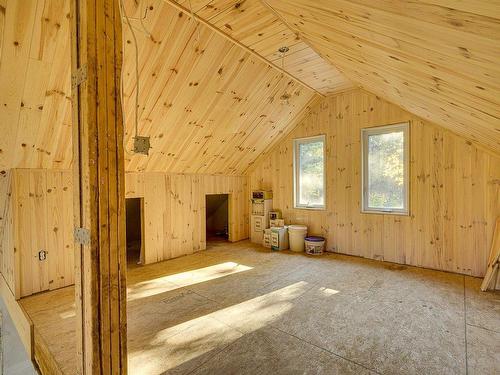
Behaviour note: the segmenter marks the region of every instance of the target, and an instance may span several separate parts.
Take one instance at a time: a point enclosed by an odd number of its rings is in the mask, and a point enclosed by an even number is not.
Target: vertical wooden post
[[[127,374],[126,325],[126,279],[123,123],[120,94],[122,55],[122,32],[119,0],[71,0],[72,46],[73,152],[75,204],[75,238],[76,242],[75,261],[76,274],[75,278],[77,329],[77,351],[80,375],[115,374]]]

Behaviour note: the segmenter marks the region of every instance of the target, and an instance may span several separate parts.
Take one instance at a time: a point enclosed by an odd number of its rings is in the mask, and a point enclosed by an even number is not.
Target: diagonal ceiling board
[[[326,95],[352,88],[352,84],[331,64],[320,56],[308,45],[298,38],[296,33],[292,30],[259,0],[248,0],[244,1],[232,0],[206,0],[205,5],[201,6],[202,2],[192,3],[192,9],[198,16],[224,33],[238,41],[269,61],[281,66],[281,55],[277,52],[279,48],[285,45],[290,49],[285,58],[285,71],[322,94]],[[309,61],[300,63],[303,50],[307,50],[309,55]],[[189,8],[189,1],[176,0],[177,3]],[[295,54],[300,52],[300,56]]]
[[[411,14],[411,18],[420,22],[430,23],[436,25],[448,25],[464,32],[490,38],[500,32],[500,23],[494,21],[500,17],[499,4],[498,0],[495,7],[495,1],[469,1],[421,0],[417,2],[413,1],[390,1],[378,2],[367,0],[354,0],[353,3],[378,10],[386,11],[392,14],[403,16]],[[489,9],[488,13],[481,14],[481,5],[488,5]],[[469,5],[461,9],[462,5]],[[480,12],[475,14],[474,10]]]
[[[421,3],[438,6],[443,12],[447,12],[449,10],[458,10],[464,13],[468,13],[488,17],[499,18],[500,16],[499,4],[498,0],[465,0],[460,1],[454,0],[421,0],[416,4]]]
[[[500,149],[500,128],[499,103],[500,97],[499,66],[495,63],[500,55],[500,46],[497,42],[500,24],[498,19],[476,15],[449,8],[443,11],[442,7],[426,3],[421,7],[410,1],[384,2],[384,8],[379,3],[363,0],[345,1],[341,0],[309,2],[301,0],[278,1],[265,0],[300,36],[353,80],[375,93],[422,117],[448,128],[469,139],[477,142],[498,153]],[[490,3],[491,15],[498,14],[498,6],[494,9]]]
[[[154,53],[146,53],[148,60],[141,69],[141,84],[143,88],[140,97],[140,134],[152,135],[152,152],[148,158],[127,155],[129,170],[165,171],[184,173],[240,174],[257,155],[280,131],[288,126],[288,120],[306,104],[316,94],[277,71],[209,28],[192,21],[166,2],[158,2],[153,8],[158,11],[170,13],[159,16],[159,20],[169,19],[175,25],[165,25],[163,34],[152,25],[146,24],[153,34],[153,39],[140,34],[141,44],[153,44]],[[286,84],[292,94],[289,107],[277,104]],[[133,108],[134,85],[129,85],[125,93],[125,108]],[[125,56],[130,55],[131,45],[126,44]],[[128,123],[132,120],[133,115],[129,110],[127,118]],[[273,125],[266,123],[263,118],[269,119]]]
[[[271,66],[278,71],[292,79],[298,81],[304,86],[314,91],[318,92],[318,94],[323,95],[318,90],[306,82],[295,76],[272,61],[267,59],[256,51],[250,48],[239,40],[233,37],[227,30],[223,30],[210,22],[202,18],[187,8],[179,4],[179,2],[174,0],[162,0],[167,4],[187,15],[192,20],[208,28],[227,39],[227,40],[253,55],[254,57]]]
[[[153,148],[149,157],[126,153],[126,170],[164,171],[174,173],[243,174],[261,152],[290,128],[297,115],[317,94],[289,76],[283,74],[244,48],[240,47],[209,27],[192,20],[184,13],[161,0],[136,1],[126,0],[125,6],[138,39],[140,84],[138,113],[140,135],[151,135]],[[71,125],[69,33],[69,0],[34,0],[29,2],[9,2],[6,11],[0,67],[0,132],[0,165],[4,168],[55,168],[66,169],[71,167]],[[134,132],[135,82],[135,50],[129,28],[123,25],[124,59],[123,72],[125,135],[127,151],[131,149]],[[285,90],[292,94],[289,105],[279,105],[279,98]],[[145,14],[144,29],[139,20]]]

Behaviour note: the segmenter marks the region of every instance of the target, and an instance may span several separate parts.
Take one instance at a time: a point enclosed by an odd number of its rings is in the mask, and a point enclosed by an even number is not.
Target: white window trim
[[[298,209],[313,210],[326,210],[327,195],[326,186],[326,178],[327,180],[326,171],[326,162],[327,164],[326,155],[326,137],[323,133],[322,135],[312,136],[313,137],[298,138],[293,140],[293,192],[294,208]],[[297,161],[298,153],[297,153],[299,145],[302,144],[312,143],[319,141],[323,141],[323,181],[324,203],[323,205],[311,205],[299,204],[298,202],[299,192],[298,194],[299,187],[297,181],[299,174],[298,167],[299,169],[299,164]]]
[[[401,215],[406,216],[410,215],[410,209],[409,205],[410,201],[409,197],[410,189],[410,165],[409,161],[410,157],[410,152],[409,148],[410,142],[410,123],[407,122],[388,125],[361,129],[362,156],[361,159],[362,176],[361,203],[361,212],[364,213],[385,214],[392,215]],[[403,131],[404,135],[404,207],[401,209],[390,209],[372,208],[368,207],[368,189],[367,185],[368,181],[368,169],[367,165],[368,153],[367,149],[368,145],[368,136],[388,133],[397,131]]]

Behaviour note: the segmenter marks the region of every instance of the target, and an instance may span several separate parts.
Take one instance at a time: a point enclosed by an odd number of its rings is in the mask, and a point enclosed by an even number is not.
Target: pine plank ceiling
[[[291,29],[355,83],[417,115],[449,129],[500,154],[500,1],[496,0],[384,0],[263,0]]]
[[[186,173],[244,174],[260,154],[274,144],[297,123],[303,110],[320,94],[328,94],[352,87],[352,82],[420,116],[443,126],[498,153],[500,149],[500,1],[404,0],[318,0],[313,2],[304,0],[211,0],[126,0],[126,7],[139,42],[140,93],[139,98],[139,135],[151,135],[153,148],[149,157],[126,154],[126,169]],[[69,168],[71,164],[71,140],[69,0],[0,0],[0,168]],[[134,49],[130,32],[124,24],[124,105],[126,124],[126,147],[129,151],[134,130],[135,84]],[[285,44],[291,49],[285,59],[285,70],[298,79],[291,79],[205,25],[193,21],[178,8],[193,12],[206,22],[276,65],[281,63],[277,49]],[[288,107],[278,103],[285,87],[292,95]]]
[[[280,67],[284,65],[285,70],[321,94],[326,95],[353,87],[352,83],[345,78],[334,66],[320,56],[316,51],[303,41],[262,2],[257,0],[164,0],[170,3],[176,3],[198,16],[231,37]],[[287,46],[289,50],[282,59],[278,49],[283,46]]]
[[[164,0],[135,1],[127,0],[125,7],[138,38],[140,83],[139,98],[139,134],[151,136],[152,148],[148,157],[126,153],[126,169],[130,171],[163,171],[176,173],[243,174],[260,154],[273,144],[280,136],[293,128],[301,113],[319,94],[315,91],[279,71],[210,28],[194,21]],[[69,0],[0,0],[1,57],[0,64],[0,168],[69,168],[71,164],[71,128]],[[124,115],[126,123],[126,149],[131,150],[134,132],[135,82],[134,46],[132,35],[124,23]],[[291,96],[288,105],[280,104],[280,97],[286,90]],[[140,19],[147,10],[142,27]]]

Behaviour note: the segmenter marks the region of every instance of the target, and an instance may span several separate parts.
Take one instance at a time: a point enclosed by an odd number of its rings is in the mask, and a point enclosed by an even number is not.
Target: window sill
[[[298,206],[294,206],[294,209],[302,210],[315,211],[326,211],[326,207],[316,207]]]
[[[364,214],[371,214],[386,215],[405,216],[410,216],[410,214],[408,211],[402,212],[404,211],[395,211],[373,210],[361,210],[361,213]]]

